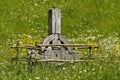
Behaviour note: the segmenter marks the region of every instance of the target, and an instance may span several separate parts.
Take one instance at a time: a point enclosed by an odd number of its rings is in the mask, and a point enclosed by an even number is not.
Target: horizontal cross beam
[[[65,60],[53,59],[42,59],[44,60],[31,59],[32,62],[36,61],[39,62],[72,62],[70,63],[79,62],[93,62],[94,60],[95,59],[87,60],[81,60],[83,59],[79,60]],[[22,59],[18,58],[20,59],[17,60],[22,61],[27,61],[29,60],[24,58]]]
[[[98,45],[94,44],[37,44],[36,46],[40,47],[38,46],[42,47],[51,46],[59,46],[72,47],[96,47],[97,49]]]
[[[71,47],[79,47],[80,49],[91,48],[99,48],[98,45],[94,44],[38,44],[35,46],[31,45],[30,47],[30,45],[20,46],[11,46],[11,48],[20,48],[33,49],[37,49],[35,50],[39,49],[37,50],[41,49],[39,47],[53,46],[58,46]]]

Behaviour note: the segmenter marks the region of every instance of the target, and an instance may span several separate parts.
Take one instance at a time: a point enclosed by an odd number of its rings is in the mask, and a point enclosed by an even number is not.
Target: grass
[[[66,0],[3,0],[5,1],[0,0],[0,54],[0,76],[0,80],[89,80],[119,80],[120,76],[120,64],[120,45],[119,47],[120,41],[120,28],[119,30],[120,24],[119,20],[120,18],[120,0]],[[15,50],[10,49],[8,45],[9,43],[13,43],[20,39],[22,43],[28,43],[32,44],[36,41],[41,41],[42,37],[47,34],[48,29],[47,24],[48,26],[48,17],[47,12],[49,8],[53,7],[54,6],[60,9],[61,9],[62,20],[61,22],[62,32],[61,34],[65,36],[71,43],[95,43],[100,45],[100,51],[95,52],[94,56],[96,60],[96,61],[92,63],[80,62],[82,63],[71,64],[67,63],[63,65],[47,64],[43,65],[39,64],[37,66],[33,66],[29,68],[27,64],[28,63],[25,63],[19,62],[19,64],[11,63],[10,61],[11,57],[15,56]],[[79,51],[82,56],[86,55],[86,53],[83,54],[84,51]],[[29,36],[31,37],[29,40]]]
[[[119,78],[120,73],[119,72],[120,68],[118,67],[120,67],[119,62],[120,64],[119,60],[114,61],[116,62],[111,62],[107,60],[103,59],[98,59],[100,60],[97,60],[93,63],[88,63],[84,62],[73,64],[71,64],[67,63],[63,65],[59,65],[51,64],[53,65],[47,64],[43,66],[42,66],[38,64],[38,65],[34,67],[32,65],[31,70],[29,69],[28,71],[28,66],[22,63],[18,63],[20,64],[13,66],[15,65],[11,66],[12,65],[8,62],[4,62],[3,64],[1,64],[2,71],[1,69],[1,75],[5,75],[3,76],[1,76],[1,80],[25,80],[23,79],[30,80],[50,80],[48,79],[57,80],[55,79],[60,80],[64,80],[64,79],[68,80],[72,79],[70,80],[83,80],[85,79],[94,80],[92,79],[97,80],[118,80]],[[5,73],[6,72],[8,73]]]

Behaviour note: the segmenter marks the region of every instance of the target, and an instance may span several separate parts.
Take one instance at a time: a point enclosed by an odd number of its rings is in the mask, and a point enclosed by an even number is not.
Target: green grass
[[[119,30],[120,24],[120,0],[66,0],[0,0],[0,54],[0,76],[0,80],[54,80],[119,80],[120,76],[120,64],[120,44],[120,28]],[[96,60],[95,62],[91,63],[87,63],[85,62],[73,64],[66,63],[65,65],[57,66],[55,64],[49,65],[51,64],[45,64],[44,66],[40,66],[40,64],[39,64],[30,70],[28,70],[28,65],[23,63],[19,63],[18,65],[13,63],[11,65],[10,61],[11,57],[15,56],[15,50],[12,50],[8,45],[9,43],[13,43],[17,40],[24,34],[31,36],[33,41],[34,40],[41,41],[42,37],[47,34],[48,28],[48,9],[52,7],[55,6],[61,10],[62,20],[61,19],[62,35],[64,36],[72,43],[94,43],[99,44],[102,51],[95,52],[94,56]],[[81,50],[80,54],[83,55],[83,53]]]
[[[63,65],[47,64],[42,65],[42,67],[39,63],[37,66],[33,67],[33,66],[28,69],[28,66],[22,63],[20,63],[17,65],[12,65],[8,62],[4,62],[0,64],[1,68],[0,67],[1,72],[0,74],[4,76],[1,76],[0,79],[3,80],[42,80],[40,79],[45,80],[66,80],[64,79],[69,80],[87,80],[85,79],[94,80],[92,79],[97,80],[119,80],[120,70],[120,65],[119,65],[120,63],[118,59],[114,60],[116,61],[111,60],[113,61],[103,59],[99,59],[94,62],[93,63],[89,62],[88,63],[84,62],[73,64],[71,64],[67,63]]]

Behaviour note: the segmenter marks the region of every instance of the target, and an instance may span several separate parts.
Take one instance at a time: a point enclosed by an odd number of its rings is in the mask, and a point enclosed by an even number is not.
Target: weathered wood
[[[50,59],[46,60],[36,60],[39,62],[90,62],[95,60],[57,60],[53,59]]]
[[[59,33],[60,35],[61,31],[61,24],[60,26],[61,22],[61,15],[60,10],[55,8],[51,8],[50,10],[49,8],[48,15],[49,15],[48,18],[48,35],[50,35],[54,33]]]
[[[31,45],[21,46],[11,46],[11,48],[21,48],[32,49],[36,49],[36,50],[40,49],[40,47],[53,46],[59,46],[72,47],[78,47],[78,49],[82,49],[91,47],[94,48],[98,48],[98,45],[94,44],[38,44],[35,46],[33,45],[29,46]]]
[[[19,44],[19,40],[18,43],[11,47],[12,48],[16,48],[17,54],[16,56],[18,57],[19,49],[22,48],[26,48],[27,50],[27,55],[31,58],[27,59],[27,61],[30,60],[34,60],[32,61],[36,60],[40,62],[72,62],[70,61],[77,62],[82,61],[77,51],[74,50],[74,48],[81,49],[89,49],[90,57],[91,60],[92,58],[92,48],[98,48],[98,45],[94,44],[69,44],[68,40],[64,37],[61,34],[61,14],[60,10],[55,8],[51,8],[50,10],[49,8],[48,15],[48,36],[44,38],[41,42],[37,43],[34,45],[29,46],[29,45],[20,46]],[[32,59],[32,58],[36,58],[37,59]],[[26,59],[22,59],[23,61]]]
[[[55,59],[45,59],[43,60],[31,59],[32,62],[36,61],[34,62],[38,61],[36,62],[72,62],[70,63],[79,62],[91,62],[96,61],[94,59],[92,60],[93,59],[89,60],[81,60],[83,59],[79,60],[67,60]],[[27,61],[29,60],[24,58],[22,59],[22,58],[18,60],[20,61]]]
[[[46,46],[59,46],[72,47],[88,47],[86,46],[91,47],[99,47],[95,44],[37,44],[37,46],[45,47]]]

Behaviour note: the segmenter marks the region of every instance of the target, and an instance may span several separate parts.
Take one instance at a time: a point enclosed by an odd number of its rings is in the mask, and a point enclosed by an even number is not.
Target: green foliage
[[[118,80],[120,77],[120,64],[120,53],[120,28],[119,30],[120,24],[120,0],[67,0],[0,0],[0,57],[0,76],[0,80]],[[82,62],[82,63],[71,64],[67,63],[63,65],[48,64],[44,64],[44,65],[39,64],[36,66],[29,66],[28,68],[28,64],[23,62],[19,62],[19,64],[11,63],[10,60],[12,56],[15,56],[15,50],[10,49],[9,45],[7,44],[14,43],[19,39],[21,42],[21,44],[32,44],[37,41],[38,43],[42,39],[44,35],[47,35],[48,27],[47,28],[48,22],[48,17],[47,12],[49,8],[53,7],[53,6],[58,8],[61,9],[62,21],[61,20],[62,34],[72,43],[88,43],[86,44],[94,43],[99,44],[100,48],[99,52],[95,50],[95,54],[93,56],[96,60],[95,62],[91,63]],[[87,54],[86,51],[79,51],[81,55],[81,56],[85,56]]]

